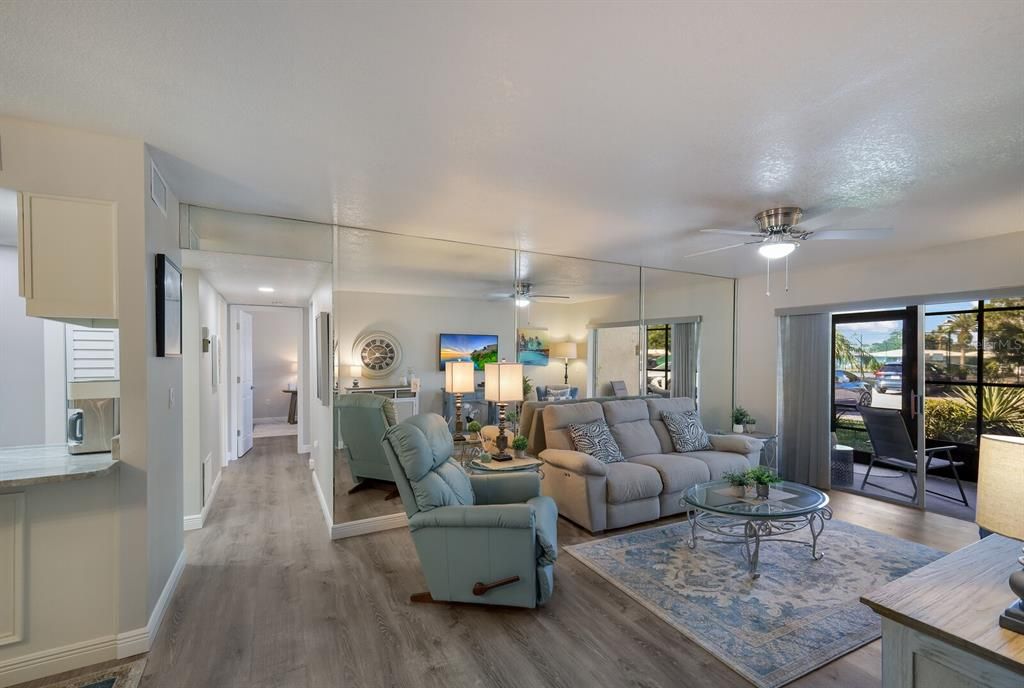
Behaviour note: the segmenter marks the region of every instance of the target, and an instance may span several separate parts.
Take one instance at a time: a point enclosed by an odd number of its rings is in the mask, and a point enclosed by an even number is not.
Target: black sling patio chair
[[[917,472],[917,454],[900,411],[895,409],[885,409],[857,406],[866,426],[873,448],[873,452],[861,486],[870,485],[876,488],[904,496],[916,502],[918,486],[914,476]],[[956,446],[945,446],[929,447],[925,449],[926,458],[925,469],[926,474],[939,469],[950,468],[960,493],[960,499],[939,492],[925,489],[928,493],[970,506],[956,469],[965,463],[953,459],[952,452]],[[905,471],[909,478],[914,490],[912,495],[867,481],[875,464]],[[944,458],[935,455],[944,453]]]

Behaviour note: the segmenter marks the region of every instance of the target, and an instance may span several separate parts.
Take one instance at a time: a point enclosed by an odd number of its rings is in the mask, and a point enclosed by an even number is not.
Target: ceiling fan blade
[[[705,255],[736,248],[752,244],[759,244],[764,242],[758,241],[752,242],[743,242],[698,252],[683,256],[684,259]]]
[[[710,229],[702,229],[698,232],[705,233],[709,233],[724,234],[746,236],[761,236],[760,232],[740,229],[718,229],[712,228]]]
[[[530,293],[528,298],[537,298],[560,299],[570,299],[571,297],[563,295],[556,295],[538,294]]]
[[[879,240],[889,238],[894,234],[893,228],[865,228],[861,229],[831,229],[815,231],[812,235],[812,239],[835,240]]]

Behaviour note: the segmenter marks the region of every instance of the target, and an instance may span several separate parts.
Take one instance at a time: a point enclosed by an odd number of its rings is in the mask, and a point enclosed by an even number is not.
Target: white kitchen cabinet
[[[21,193],[19,197],[19,292],[26,300],[26,315],[92,326],[115,326],[118,317],[117,298],[117,204],[113,202],[30,193]]]

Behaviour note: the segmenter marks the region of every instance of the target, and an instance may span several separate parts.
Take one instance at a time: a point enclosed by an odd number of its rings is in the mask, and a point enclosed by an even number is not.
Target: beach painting
[[[440,334],[439,359],[440,370],[444,371],[446,363],[450,361],[466,361],[474,363],[474,370],[483,371],[486,363],[498,363],[498,335],[457,334]]]
[[[542,328],[522,328],[517,331],[517,352],[518,362],[524,365],[537,366],[547,366],[549,361],[549,349],[550,345],[548,329]]]

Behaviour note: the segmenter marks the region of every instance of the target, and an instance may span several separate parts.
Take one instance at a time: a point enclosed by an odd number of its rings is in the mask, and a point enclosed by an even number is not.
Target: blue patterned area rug
[[[944,556],[942,552],[834,519],[827,524],[818,544],[825,558],[813,562],[810,547],[784,542],[762,542],[759,565],[760,579],[750,579],[741,544],[698,541],[696,550],[688,549],[689,523],[683,522],[565,547],[566,551],[760,688],[776,688],[792,681],[880,637],[880,618],[858,601],[860,596]],[[806,530],[794,536],[811,541]]]
[[[74,676],[45,684],[45,688],[137,688],[140,682],[148,660],[143,656],[142,658],[97,670],[86,669],[74,672]]]

